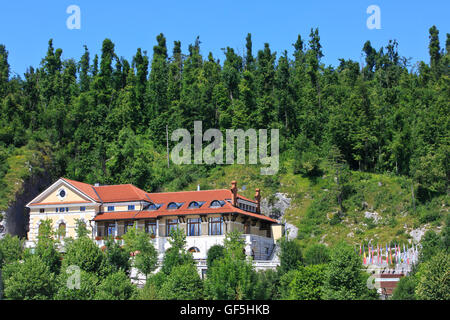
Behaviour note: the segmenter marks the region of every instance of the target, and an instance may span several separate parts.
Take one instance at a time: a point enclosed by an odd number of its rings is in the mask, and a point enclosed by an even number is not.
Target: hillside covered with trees
[[[380,48],[374,48],[369,41],[363,44],[364,64],[343,58],[337,67],[323,65],[319,29],[312,29],[309,37],[300,36],[295,40],[293,56],[272,51],[267,42],[261,50],[254,52],[250,33],[246,39],[246,52],[242,57],[232,48],[226,46],[224,62],[202,52],[199,37],[183,54],[180,42],[174,41],[173,52],[168,53],[165,35],[158,35],[151,56],[139,47],[131,62],[121,57],[110,39],[104,39],[101,54],[92,54],[87,47],[80,59],[62,59],[63,51],[49,41],[47,53],[39,66],[30,66],[23,78],[11,76],[7,48],[0,46],[0,210],[5,210],[20,192],[22,182],[43,169],[55,179],[61,176],[89,183],[113,184],[130,183],[148,191],[192,189],[199,182],[203,188],[228,187],[228,177],[250,186],[261,186],[269,199],[274,192],[286,192],[293,197],[293,207],[286,215],[289,221],[299,225],[299,238],[320,240],[325,232],[332,243],[350,232],[356,235],[355,242],[377,234],[382,241],[392,238],[392,231],[402,238],[402,227],[405,223],[414,228],[426,223],[441,224],[448,208],[449,156],[449,61],[450,36],[447,32],[445,47],[439,42],[439,32],[434,26],[429,29],[429,61],[411,65],[409,59],[400,55],[395,39]],[[166,124],[171,132],[179,127],[193,131],[193,121],[203,121],[203,128],[280,129],[280,171],[274,176],[258,176],[255,165],[166,165]],[[360,215],[368,208],[380,211],[387,231],[380,236],[377,227]],[[363,221],[366,228],[350,228]],[[244,194],[253,195],[250,188]]]

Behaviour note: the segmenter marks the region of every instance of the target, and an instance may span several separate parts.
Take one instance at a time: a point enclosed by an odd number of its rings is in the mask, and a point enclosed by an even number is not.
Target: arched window
[[[213,200],[211,203],[210,207],[222,207],[222,206],[221,202],[217,200]]]
[[[198,253],[201,251],[196,247],[192,247],[188,249],[188,252],[194,253]]]
[[[189,204],[188,208],[195,209],[200,207],[199,203],[195,201],[193,201]]]
[[[173,202],[172,202],[167,205],[167,209],[178,209],[179,205],[177,203]]]
[[[63,222],[61,222],[58,227],[58,230],[57,235],[58,233],[58,238],[59,240],[63,240],[65,238],[66,234],[66,224]]]
[[[148,207],[149,210],[157,210],[158,208],[154,203],[150,203],[150,205]]]

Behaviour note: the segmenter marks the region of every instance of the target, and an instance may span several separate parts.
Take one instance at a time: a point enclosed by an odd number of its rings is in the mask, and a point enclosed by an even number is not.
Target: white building
[[[275,246],[275,240],[281,237],[281,225],[275,220],[260,213],[260,190],[256,189],[255,200],[248,199],[238,194],[237,183],[233,181],[230,189],[225,189],[159,193],[148,193],[132,185],[118,185],[98,186],[61,178],[40,194],[27,205],[30,210],[30,221],[27,245],[32,246],[37,239],[40,223],[45,219],[49,219],[61,240],[65,237],[75,237],[75,229],[77,220],[83,221],[97,243],[100,247],[104,246],[105,239],[112,236],[119,241],[124,233],[136,223],[138,228],[144,228],[157,249],[161,260],[169,246],[168,237],[172,228],[180,228],[186,232],[187,247],[197,261],[200,271],[206,268],[205,262],[209,248],[216,244],[222,244],[226,233],[232,231],[243,232],[246,254],[253,257],[257,268],[273,267],[270,262]]]

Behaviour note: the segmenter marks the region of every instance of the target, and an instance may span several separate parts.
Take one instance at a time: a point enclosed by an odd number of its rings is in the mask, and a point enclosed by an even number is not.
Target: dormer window
[[[198,202],[194,201],[193,201],[189,204],[188,208],[193,209],[199,208],[200,206]]]
[[[177,209],[178,207],[176,203],[172,202],[168,204],[167,208],[170,209]]]
[[[184,203],[180,203],[172,202],[167,205],[167,209],[177,209]]]
[[[205,202],[206,201],[196,202],[198,201],[193,201],[189,204],[188,208],[192,209],[196,209],[201,207]]]
[[[216,208],[221,207],[225,204],[225,201],[213,200],[211,203],[210,207]]]

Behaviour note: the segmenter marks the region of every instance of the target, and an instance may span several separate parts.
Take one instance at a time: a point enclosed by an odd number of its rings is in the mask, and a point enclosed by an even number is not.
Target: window
[[[59,212],[65,212],[65,208],[59,208]],[[57,212],[58,212],[58,211],[57,210]]]
[[[148,206],[148,209],[151,210],[157,210],[164,205],[163,203],[161,204],[150,203]]]
[[[170,236],[172,230],[175,230],[178,226],[178,219],[168,219],[167,222],[167,236]]]
[[[198,202],[194,201],[189,204],[188,208],[192,209],[199,208],[200,206]]]
[[[154,219],[150,219],[152,220],[147,220],[145,223],[145,231],[146,233],[156,235],[156,220]]]
[[[167,209],[178,209],[178,204],[174,202],[172,202],[168,204]]]
[[[196,247],[192,247],[188,249],[188,252],[193,253],[198,253],[201,251]]]
[[[66,195],[66,193],[64,189],[61,189],[59,192],[59,196],[60,198],[64,198]]]
[[[57,208],[55,210],[58,214],[59,209]]]
[[[129,211],[134,210],[135,210],[135,205],[128,205],[128,210],[131,210]]]
[[[224,201],[215,200],[214,199],[211,203],[210,207],[222,207],[224,205]]]
[[[127,233],[128,230],[133,228],[134,224],[133,221],[129,220],[130,221],[125,221],[124,224],[124,234]]]
[[[108,206],[107,210],[110,211],[114,211],[115,209],[115,207],[113,206]]]
[[[215,218],[209,218],[209,235],[222,235],[223,229],[223,218],[221,217],[217,217]]]
[[[66,208],[66,212],[69,212],[69,208],[67,206]]]
[[[57,231],[58,238],[59,240],[63,240],[65,238],[66,234],[66,224],[62,222],[62,223],[59,224],[58,229],[58,233]]]
[[[80,206],[80,211],[82,212],[86,211],[86,207],[82,206],[81,208]]]
[[[39,212],[41,213],[45,213],[45,209],[40,209]]]
[[[107,237],[111,236],[115,236],[116,225],[115,224],[110,222],[105,224],[105,236]]]
[[[201,234],[201,219],[199,218],[191,218],[193,219],[188,219],[188,234],[186,235],[191,236],[200,236]]]

